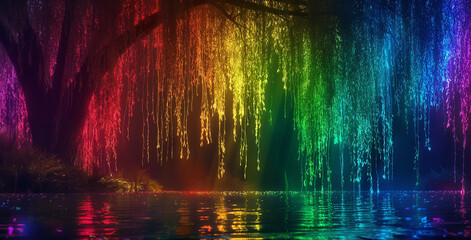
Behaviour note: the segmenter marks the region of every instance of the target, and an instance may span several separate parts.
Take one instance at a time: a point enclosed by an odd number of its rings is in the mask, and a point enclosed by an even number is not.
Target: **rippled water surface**
[[[123,239],[164,238],[306,238],[329,239],[371,239],[458,238],[467,239],[471,238],[471,196],[452,192],[396,192],[375,194],[363,193],[349,193],[251,192],[166,192],[153,194],[67,194],[45,195],[22,195],[0,194],[0,238],[42,238],[46,239],[81,238]]]

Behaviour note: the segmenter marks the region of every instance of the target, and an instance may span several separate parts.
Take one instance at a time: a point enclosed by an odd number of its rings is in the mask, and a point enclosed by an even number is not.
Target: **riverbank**
[[[0,192],[7,193],[69,193],[98,192],[102,193],[117,192],[156,192],[162,190],[162,186],[157,182],[151,178],[143,171],[136,173],[137,177],[131,179],[121,176],[111,176],[106,174],[92,173],[88,173],[76,166],[69,166],[65,164],[55,155],[46,153],[30,147],[19,149],[4,146],[0,146]]]

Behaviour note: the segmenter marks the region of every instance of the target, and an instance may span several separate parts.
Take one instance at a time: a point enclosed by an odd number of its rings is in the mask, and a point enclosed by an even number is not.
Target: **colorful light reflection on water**
[[[457,192],[395,192],[378,194],[341,192],[326,193],[310,192],[306,193],[294,192],[167,192],[152,194],[70,194],[48,195],[0,195],[0,238],[11,237],[82,238],[127,238],[131,239],[154,238],[287,238],[344,239],[363,238],[367,239],[402,238],[439,238],[448,237],[465,239],[471,237],[470,207],[471,195],[463,196]]]

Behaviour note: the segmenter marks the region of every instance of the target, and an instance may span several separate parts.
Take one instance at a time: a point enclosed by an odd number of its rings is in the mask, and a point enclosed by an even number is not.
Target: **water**
[[[456,192],[396,192],[375,194],[363,193],[350,193],[250,192],[165,192],[148,194],[78,194],[22,195],[0,194],[0,238],[45,238],[49,239],[78,238],[108,238],[132,239],[153,238],[304,238],[327,239],[369,239],[460,238],[465,239],[471,237],[471,194],[463,196]]]

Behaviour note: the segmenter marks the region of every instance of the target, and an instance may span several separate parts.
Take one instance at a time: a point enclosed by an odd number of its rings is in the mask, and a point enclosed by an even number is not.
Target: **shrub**
[[[46,153],[30,147],[21,149],[9,148],[0,143],[0,192],[31,193],[58,192],[68,193],[73,192],[122,192],[143,191],[159,191],[162,189],[161,185],[151,178],[143,171],[138,172],[138,180],[129,181],[124,178],[117,178],[106,175],[92,174],[91,175],[74,166],[70,166],[63,164],[61,160],[55,155]]]

